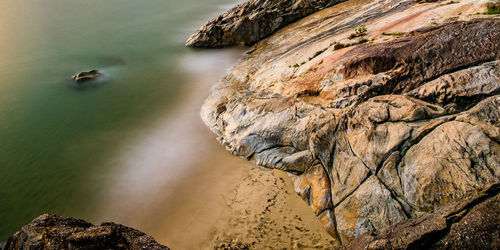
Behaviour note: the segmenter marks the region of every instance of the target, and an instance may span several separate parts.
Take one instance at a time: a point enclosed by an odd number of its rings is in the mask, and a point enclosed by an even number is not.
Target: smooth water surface
[[[99,199],[109,184],[108,169],[120,170],[120,161],[112,161],[129,138],[140,136],[158,117],[171,112],[175,103],[182,101],[179,94],[190,77],[186,71],[179,69],[181,59],[197,52],[184,47],[184,42],[188,35],[205,20],[234,2],[230,0],[149,0],[145,1],[129,0],[28,0],[16,1],[0,0],[0,241],[4,241],[11,234],[40,214],[48,212],[88,219],[106,204]],[[96,68],[109,76],[101,81],[80,86],[71,81],[71,74]]]

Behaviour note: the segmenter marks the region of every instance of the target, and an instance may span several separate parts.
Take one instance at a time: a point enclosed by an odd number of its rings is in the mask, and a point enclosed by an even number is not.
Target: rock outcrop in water
[[[97,70],[90,70],[92,71],[85,72],[81,72],[72,76],[72,79],[76,82],[81,84],[82,83],[98,79],[104,77],[104,74]]]
[[[394,0],[362,1],[346,1],[319,12],[285,28],[252,47],[248,56],[236,65],[221,82],[216,85],[202,108],[202,117],[228,151],[264,167],[283,170],[294,175],[296,191],[310,206],[332,236],[344,245],[366,232],[381,230],[387,226],[432,213],[450,202],[464,197],[475,190],[500,182],[500,38],[500,19],[477,16],[488,1],[463,0],[459,2],[418,4],[414,1]],[[365,24],[369,32],[361,38],[349,39],[355,28]]]
[[[275,32],[286,25],[312,13],[345,0],[252,0],[239,5],[205,24],[194,34],[187,40],[186,45],[192,47],[217,48],[242,44],[247,45],[252,45]]]
[[[150,236],[131,228],[110,222],[104,223],[98,226],[93,225],[83,220],[76,219],[48,214],[44,214],[34,220],[10,237],[2,249],[8,250],[29,249],[163,249],[168,250],[169,248],[159,244]]]

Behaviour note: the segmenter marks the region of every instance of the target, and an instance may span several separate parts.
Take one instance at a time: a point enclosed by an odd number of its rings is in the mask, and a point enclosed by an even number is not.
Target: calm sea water
[[[189,77],[179,69],[179,59],[196,52],[183,46],[184,41],[191,32],[204,21],[235,0],[149,0],[145,1],[129,0],[28,0],[16,1],[0,0],[0,242],[4,240],[23,225],[42,213],[48,212],[91,219],[97,208],[105,206],[98,198],[109,184],[105,174],[109,168],[120,168],[109,163],[109,157],[116,154],[128,138],[137,136],[159,116],[169,112],[182,97],[178,95]],[[109,76],[105,80],[82,87],[77,86],[69,79],[72,74],[89,69],[98,69]]]

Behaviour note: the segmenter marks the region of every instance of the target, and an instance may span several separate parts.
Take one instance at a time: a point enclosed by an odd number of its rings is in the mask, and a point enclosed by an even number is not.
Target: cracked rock
[[[448,15],[462,11],[478,12],[470,0],[444,6],[439,3],[417,4],[413,1],[395,0],[381,0],[368,4],[362,1],[348,1],[318,12],[254,45],[250,54],[233,67],[222,81],[214,86],[202,109],[202,118],[228,151],[267,168],[283,170],[294,176],[296,191],[311,207],[331,235],[345,245],[364,233],[376,231],[408,219],[428,215],[452,202],[464,198],[472,191],[500,182],[500,42],[500,18],[464,19],[457,21]],[[365,23],[373,41],[338,49],[334,42],[344,43],[354,28]],[[388,38],[380,34],[395,27],[412,27],[405,35]],[[438,24],[430,24],[431,17],[439,16],[448,21]]]
[[[498,208],[500,205],[500,185],[489,186],[475,194],[473,192],[468,198],[461,200],[457,200],[430,214],[390,226],[388,226],[376,231],[368,232],[343,247],[343,249],[462,249],[498,249],[500,245],[500,212]]]

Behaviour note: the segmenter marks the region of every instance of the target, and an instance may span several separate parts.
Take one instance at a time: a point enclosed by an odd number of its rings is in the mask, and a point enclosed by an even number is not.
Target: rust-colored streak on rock
[[[431,9],[427,9],[425,10],[419,11],[415,13],[408,15],[405,17],[397,20],[383,27],[381,30],[390,30],[395,27],[403,23],[409,22],[413,20],[427,12],[431,11]]]

